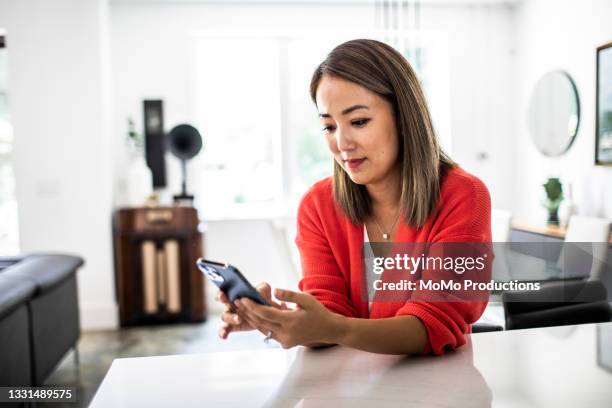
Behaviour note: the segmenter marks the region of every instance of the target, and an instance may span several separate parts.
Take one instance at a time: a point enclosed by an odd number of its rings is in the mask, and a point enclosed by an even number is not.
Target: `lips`
[[[348,159],[344,160],[344,161],[349,168],[352,169],[356,169],[367,159],[365,158],[361,158],[359,159]]]

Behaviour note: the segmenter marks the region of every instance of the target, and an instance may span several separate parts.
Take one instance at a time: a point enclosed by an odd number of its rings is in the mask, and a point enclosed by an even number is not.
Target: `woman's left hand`
[[[283,348],[289,348],[299,345],[311,345],[323,343],[333,344],[335,336],[340,331],[339,322],[339,315],[330,312],[315,298],[310,294],[280,289],[275,289],[275,296],[278,300],[296,304],[294,309],[281,310],[268,306],[261,305],[246,298],[238,299],[234,303],[238,309],[253,326],[265,333],[271,333],[271,338],[279,342]]]

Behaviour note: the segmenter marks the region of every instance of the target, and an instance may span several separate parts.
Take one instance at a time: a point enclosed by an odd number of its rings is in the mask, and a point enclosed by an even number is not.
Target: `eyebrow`
[[[359,105],[354,105],[345,109],[340,114],[345,115],[359,109],[369,109],[369,107],[365,105],[363,105],[357,104]],[[326,113],[319,113],[319,116],[325,118],[330,118],[331,116],[330,114]]]

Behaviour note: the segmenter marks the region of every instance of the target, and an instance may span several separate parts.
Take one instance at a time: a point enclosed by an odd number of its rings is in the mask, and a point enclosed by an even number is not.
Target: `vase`
[[[573,194],[573,190],[572,185],[573,184],[569,183],[568,188],[568,197],[566,203],[566,208],[565,213],[563,219],[563,223],[564,225],[568,225],[571,217],[577,214],[577,207],[575,201],[574,203]]]
[[[130,206],[143,206],[148,198],[153,193],[153,186],[152,173],[150,169],[147,165],[145,159],[142,154],[131,154],[127,168],[127,204]]]
[[[547,222],[549,225],[553,225],[558,226],[559,224],[558,208],[553,208],[555,209],[549,209]]]

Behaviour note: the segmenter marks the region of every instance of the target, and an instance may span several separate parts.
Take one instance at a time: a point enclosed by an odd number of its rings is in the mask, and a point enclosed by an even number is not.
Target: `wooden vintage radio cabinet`
[[[199,219],[195,207],[174,207],[126,208],[115,211],[113,219],[116,294],[119,305],[120,326],[181,322],[196,322],[205,320],[205,281],[203,275],[196,266],[196,259],[203,256],[203,236],[199,228]]]

